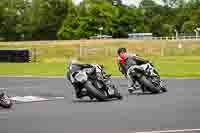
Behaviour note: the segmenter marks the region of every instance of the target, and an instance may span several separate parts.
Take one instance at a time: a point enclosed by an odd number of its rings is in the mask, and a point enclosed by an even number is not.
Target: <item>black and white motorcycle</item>
[[[121,99],[122,99],[122,97],[119,91],[111,81],[111,75],[107,75],[103,70],[103,66],[102,65],[94,64],[70,64],[68,70],[67,74],[67,78],[73,86],[76,91],[77,92],[81,92],[78,94],[85,94],[80,97],[81,98],[84,96],[89,96],[91,100],[92,99],[95,98],[98,100],[103,101],[114,98]]]
[[[136,90],[142,90],[144,92],[158,93],[163,92],[167,92],[167,90],[165,86],[163,85],[163,81],[161,79],[159,74],[155,69],[152,63],[148,63],[138,66],[131,66],[130,70],[130,74],[134,84],[133,86],[135,89]],[[131,89],[129,92],[132,93]]]
[[[12,101],[9,96],[8,96],[6,91],[4,90],[6,89],[0,89],[0,106],[4,108],[11,108],[13,104]]]

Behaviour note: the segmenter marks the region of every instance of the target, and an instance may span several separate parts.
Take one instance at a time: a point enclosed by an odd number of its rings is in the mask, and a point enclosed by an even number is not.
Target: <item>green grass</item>
[[[171,57],[148,57],[149,60],[150,58],[155,65],[155,66],[158,70],[161,75],[161,76],[176,77],[200,77],[200,69],[199,71],[200,65],[200,57],[198,56],[186,56],[188,57],[182,56],[173,56]],[[29,75],[50,76],[63,76],[65,72],[67,66],[63,63],[12,63],[0,63],[0,75]],[[121,75],[118,71],[118,69],[114,58],[111,58],[107,60],[101,60],[99,59],[94,61],[92,60],[84,60],[85,62],[96,63],[104,64],[105,66],[106,71],[114,75],[115,76]]]
[[[180,42],[173,40],[168,41],[160,40],[138,40],[118,39],[114,40],[110,39],[111,40],[87,40],[65,41],[44,41],[22,42],[0,42],[0,49],[28,49],[32,52],[33,62],[31,63],[0,63],[0,75],[44,75],[60,76],[64,74],[66,68],[65,63],[71,58],[77,57],[82,61],[86,63],[93,63],[104,64],[106,71],[115,75],[121,75],[118,71],[116,63],[116,52],[119,47],[126,47],[130,52],[134,52],[148,59],[152,60],[158,70],[162,76],[192,77],[200,77],[200,40],[181,40],[182,48],[178,48],[178,45]],[[33,64],[35,58],[37,63],[34,63]],[[84,48],[81,46],[88,46]],[[90,46],[93,46],[92,50]],[[163,54],[165,56],[160,56]]]
[[[1,70],[0,71],[0,75],[30,75],[47,76],[59,76],[64,75],[65,65],[63,64],[47,64],[25,63],[0,63]]]

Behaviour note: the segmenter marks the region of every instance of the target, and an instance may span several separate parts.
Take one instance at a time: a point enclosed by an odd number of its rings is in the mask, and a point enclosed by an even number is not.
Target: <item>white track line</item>
[[[168,130],[158,131],[154,131],[140,132],[135,132],[138,133],[169,133],[182,132],[189,132],[196,131],[200,131],[200,129],[183,129],[181,130]]]
[[[10,100],[18,102],[40,102],[44,101],[59,100],[64,99],[64,97],[53,97],[47,98],[36,96],[17,96],[9,98]]]
[[[5,78],[3,77],[8,78],[48,78],[52,79],[50,78],[54,79],[58,79],[62,78],[62,79],[66,77],[64,76],[39,76],[29,75],[19,76],[15,76],[9,75],[11,76],[7,75],[0,75],[0,77]],[[186,79],[200,79],[200,77],[160,77],[163,79],[183,79],[181,80]],[[121,78],[126,79],[122,76],[111,76],[114,78]]]

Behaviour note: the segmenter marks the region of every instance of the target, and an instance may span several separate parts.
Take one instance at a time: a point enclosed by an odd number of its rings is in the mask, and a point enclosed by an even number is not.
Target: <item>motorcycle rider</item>
[[[134,85],[134,81],[132,79],[130,75],[130,73],[133,69],[137,67],[141,67],[143,65],[147,63],[149,63],[149,61],[139,57],[135,54],[131,54],[127,52],[126,48],[119,48],[117,52],[118,56],[118,59],[119,71],[127,78],[128,82],[128,91],[131,93],[135,90],[137,89],[133,85]]]
[[[70,59],[68,65],[69,63],[69,65],[72,69],[73,72],[75,72],[79,70],[80,70],[81,67],[88,68],[95,68],[95,64],[86,64],[79,61],[78,59],[74,58],[72,59]],[[82,90],[82,87],[77,84],[73,84],[70,79],[70,72],[68,72],[67,75],[68,80],[71,82],[74,87],[75,91],[76,98],[80,98],[79,99],[88,95],[87,92]],[[109,74],[104,73],[106,72],[101,73],[103,74],[103,78],[108,77],[112,76]],[[102,64],[101,67],[103,67]],[[90,98],[92,98],[91,96]]]
[[[74,87],[75,93],[76,98],[80,98],[79,99],[85,96],[87,96],[87,93],[84,91],[82,91],[82,88],[79,88],[81,87],[76,84],[73,84],[70,79],[70,72],[68,72],[67,75],[68,80],[71,82]],[[71,59],[70,59],[68,64],[72,67],[72,71],[75,71],[80,70],[80,67],[85,65],[87,64],[84,64],[77,59],[75,58]]]

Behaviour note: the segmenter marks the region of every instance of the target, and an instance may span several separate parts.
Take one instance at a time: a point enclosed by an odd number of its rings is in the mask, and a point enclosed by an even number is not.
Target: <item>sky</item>
[[[123,3],[128,5],[133,4],[137,6],[137,4],[138,6],[141,0],[122,0]],[[73,0],[76,4],[81,3],[79,2],[83,0]],[[159,0],[155,0],[157,1]]]

